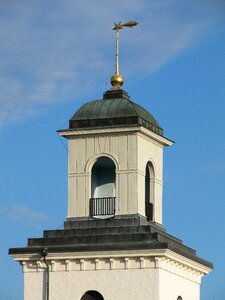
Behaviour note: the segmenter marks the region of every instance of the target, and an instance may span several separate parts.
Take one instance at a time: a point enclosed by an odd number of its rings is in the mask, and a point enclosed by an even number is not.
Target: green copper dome
[[[99,100],[95,100],[87,103],[82,106],[74,115],[70,120],[69,125],[70,129],[74,129],[103,127],[134,126],[141,125],[158,134],[163,136],[163,131],[160,127],[158,123],[154,118],[149,112],[139,105],[131,101],[129,96],[124,90],[120,89],[112,89],[103,94],[103,99]]]

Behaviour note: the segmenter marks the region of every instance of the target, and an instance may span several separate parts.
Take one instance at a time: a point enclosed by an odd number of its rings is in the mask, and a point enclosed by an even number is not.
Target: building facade
[[[162,129],[152,115],[142,107],[132,101],[127,93],[118,86],[105,92],[102,99],[89,102],[81,107],[70,120],[68,129],[59,131],[59,134],[67,139],[69,147],[68,160],[68,216],[64,223],[64,229],[44,231],[42,238],[30,238],[26,247],[9,249],[9,254],[21,264],[24,274],[24,300],[42,300],[46,299],[63,300],[89,300],[93,299],[118,300],[130,299],[135,300],[200,300],[200,279],[211,271],[213,265],[197,256],[194,250],[184,245],[181,240],[169,235],[163,225],[162,216],[163,160],[163,148],[172,145],[172,141],[164,137]]]

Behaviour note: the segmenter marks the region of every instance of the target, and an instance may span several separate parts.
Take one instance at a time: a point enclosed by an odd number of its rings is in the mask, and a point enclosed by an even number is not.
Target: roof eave
[[[155,140],[164,146],[170,146],[174,144],[175,143],[171,140],[155,133],[148,129],[147,129],[143,126],[138,125],[136,126],[128,126],[108,127],[104,127],[100,128],[100,127],[95,128],[69,129],[58,130],[57,133],[61,136],[68,139],[74,138],[80,136],[90,135],[97,134],[101,134],[118,133],[118,134],[126,132],[141,132]]]

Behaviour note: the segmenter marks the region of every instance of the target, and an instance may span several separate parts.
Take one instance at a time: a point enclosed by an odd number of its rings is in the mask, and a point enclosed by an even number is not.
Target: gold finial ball
[[[111,79],[111,83],[113,87],[119,88],[123,85],[124,81],[123,77],[121,76],[123,75],[117,74],[116,74],[112,76]]]

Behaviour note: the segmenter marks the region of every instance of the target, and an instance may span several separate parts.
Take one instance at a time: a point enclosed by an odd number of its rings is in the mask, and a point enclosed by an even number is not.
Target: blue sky
[[[153,114],[163,128],[166,136],[177,143],[164,151],[164,224],[168,232],[180,238],[189,246],[197,250],[198,255],[214,263],[215,270],[202,280],[201,300],[223,299],[225,292],[225,261],[224,256],[225,238],[224,234],[225,222],[225,40],[225,4],[223,0],[185,1],[171,0],[139,1],[135,0],[113,1],[69,1],[25,1],[1,0],[0,5],[0,106],[0,191],[0,233],[1,237],[0,262],[2,273],[0,277],[1,298],[16,300],[23,298],[23,276],[20,266],[7,255],[8,247],[26,246],[27,237],[40,237],[43,229],[55,229],[61,227],[67,214],[67,143],[56,135],[56,130],[67,127],[69,118],[80,105],[88,101],[101,98],[104,91],[110,88],[109,79],[114,72],[114,33],[111,29],[114,21],[122,21],[137,20],[140,24],[134,29],[123,30],[120,35],[120,69],[125,79],[124,89],[128,92],[132,100],[143,106]]]

